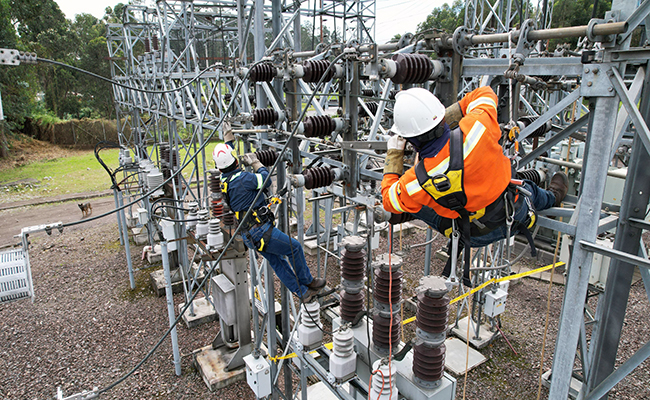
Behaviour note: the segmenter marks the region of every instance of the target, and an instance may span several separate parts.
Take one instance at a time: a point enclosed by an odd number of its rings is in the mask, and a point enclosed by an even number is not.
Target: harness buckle
[[[445,192],[449,190],[451,187],[451,182],[448,176],[443,174],[437,174],[431,178],[431,181],[437,191],[441,192]]]

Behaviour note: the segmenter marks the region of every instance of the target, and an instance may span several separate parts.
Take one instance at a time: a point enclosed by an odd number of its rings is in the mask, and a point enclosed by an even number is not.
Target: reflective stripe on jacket
[[[255,173],[248,172],[237,169],[229,173],[224,173],[221,178],[222,182],[227,182],[228,197],[230,202],[229,206],[233,212],[245,211],[249,208],[258,191],[263,189],[263,183],[269,173],[267,169],[262,167]],[[263,195],[258,198],[254,208],[258,208],[262,206],[266,205],[266,197]]]
[[[511,164],[498,142],[501,136],[501,130],[497,121],[497,98],[490,86],[477,89],[467,94],[459,103],[464,116],[459,123],[463,136],[464,172],[464,190],[468,199],[465,209],[472,213],[489,205],[501,195],[511,180]],[[456,212],[438,205],[419,184],[413,166],[401,178],[396,174],[385,174],[382,181],[383,207],[391,213],[416,213],[425,205],[435,210],[437,214],[443,217],[455,219],[459,216]],[[449,161],[449,143],[447,143],[436,156],[424,160],[425,166],[430,176],[447,171]]]

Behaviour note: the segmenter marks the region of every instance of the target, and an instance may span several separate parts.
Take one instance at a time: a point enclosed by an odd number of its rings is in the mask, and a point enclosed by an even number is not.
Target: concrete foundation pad
[[[569,391],[569,397],[573,399],[577,398],[578,394],[582,387],[582,382],[577,379],[573,377],[571,379]],[[548,369],[542,376],[542,384],[546,387],[550,389],[551,381],[551,377],[552,371]]]
[[[136,245],[143,245],[148,243],[148,238],[147,231],[143,228],[139,227],[136,227],[132,228],[133,239]]]
[[[317,241],[315,240],[311,240],[309,241],[305,241],[303,247],[305,254],[307,254],[311,256],[316,256],[318,250],[317,247]],[[328,248],[329,251],[335,252],[334,239],[330,239],[329,245]],[[324,248],[325,248],[325,243],[321,241],[320,246]],[[321,248],[321,254],[323,254],[324,253]]]
[[[489,325],[483,324],[480,326],[479,337],[474,336],[475,325],[473,322],[470,331],[470,337],[469,341],[471,345],[478,349],[481,349],[485,347],[501,334],[497,332],[492,332]],[[467,329],[468,317],[465,317],[458,322],[458,327],[451,330],[453,334],[462,340],[467,342]]]
[[[203,297],[195,299],[192,303],[193,305],[194,316],[190,314],[189,309],[184,313],[182,317],[188,329],[191,329],[197,326],[217,320],[217,314],[214,308],[207,298]],[[180,312],[186,304],[182,303],[178,305],[178,311]]]
[[[420,228],[414,224],[410,222],[404,222],[406,223],[398,224],[394,225],[393,230],[393,238],[397,238],[401,230],[403,235],[407,235],[417,231],[415,230]],[[388,236],[388,229],[380,231],[383,238]]]
[[[165,290],[166,282],[164,277],[164,273],[163,269],[159,269],[150,273],[150,280],[152,287],[154,291],[157,295],[159,297],[165,296]],[[182,284],[181,275],[177,268],[171,271],[172,285],[172,293],[179,293],[183,291]],[[202,271],[197,278],[199,281],[203,279],[204,275]],[[194,266],[192,269],[194,273]]]
[[[447,370],[457,376],[463,375],[467,371],[472,370],[487,360],[481,353],[475,350],[470,347],[468,352],[467,344],[461,340],[453,337],[445,340],[446,351],[445,362],[445,366]]]
[[[209,345],[194,352],[194,365],[208,387],[212,391],[222,388],[239,381],[245,381],[245,367],[240,368],[233,371],[225,371],[225,368],[236,353],[236,349],[231,350],[223,347],[215,350]]]

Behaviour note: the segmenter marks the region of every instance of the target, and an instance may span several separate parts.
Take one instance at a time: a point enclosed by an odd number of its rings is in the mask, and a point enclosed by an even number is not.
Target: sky
[[[424,21],[426,17],[435,7],[440,6],[445,3],[445,0],[376,0],[376,8],[375,41],[378,43],[384,43],[391,39],[395,34],[402,34],[408,32],[414,33],[419,23]],[[103,18],[105,7],[112,6],[120,2],[120,0],[56,0],[60,8],[68,19],[74,19],[75,14],[86,13],[91,14],[98,18]],[[125,4],[128,0],[122,0]]]

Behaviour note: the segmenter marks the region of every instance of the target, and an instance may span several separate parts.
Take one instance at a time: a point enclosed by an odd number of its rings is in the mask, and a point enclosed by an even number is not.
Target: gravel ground
[[[49,237],[40,234],[33,237],[30,251],[36,295],[34,303],[25,300],[0,306],[0,352],[0,399],[45,399],[54,397],[58,386],[67,395],[108,385],[128,371],[145,355],[166,329],[168,323],[165,299],[156,297],[149,285],[149,269],[136,272],[136,290],[130,291],[124,253],[119,245],[115,222],[106,220],[85,229],[72,230]],[[513,353],[504,340],[497,340],[482,351],[489,361],[469,373],[466,389],[467,399],[535,399],[537,394],[541,348],[547,304],[548,283],[526,279],[511,283],[502,329],[518,354]],[[218,331],[218,324],[213,323],[189,330],[179,324],[178,335],[182,355],[182,377],[174,376],[169,340],[131,377],[102,398],[137,399],[161,398],[180,399],[210,398],[219,399],[251,399],[255,397],[244,383],[210,393],[192,365],[191,352],[210,343]],[[650,339],[648,303],[642,282],[637,282],[632,289],[619,354],[623,361]],[[425,230],[419,230],[403,237],[405,292],[411,296],[423,269],[424,248],[406,250],[406,245],[424,242]],[[646,361],[618,386],[610,399],[649,399],[650,363]],[[555,284],[551,290],[551,304],[544,370],[550,369],[564,287]],[[327,275],[329,285],[338,284],[340,271],[336,260],[329,256]],[[458,377],[457,399],[463,398],[464,377]],[[440,273],[443,263],[436,259],[432,264],[432,273]],[[413,323],[405,328],[404,338],[412,337],[414,327]],[[387,250],[387,241],[382,237],[377,255]],[[307,257],[315,276],[315,257]],[[138,247],[131,247],[134,260],[138,258]],[[445,241],[439,237],[434,248],[442,246]],[[399,235],[394,238],[395,250],[399,249]],[[175,304],[182,302],[182,295],[176,295]],[[137,259],[136,268],[144,267]],[[544,387],[542,397],[548,393]]]

